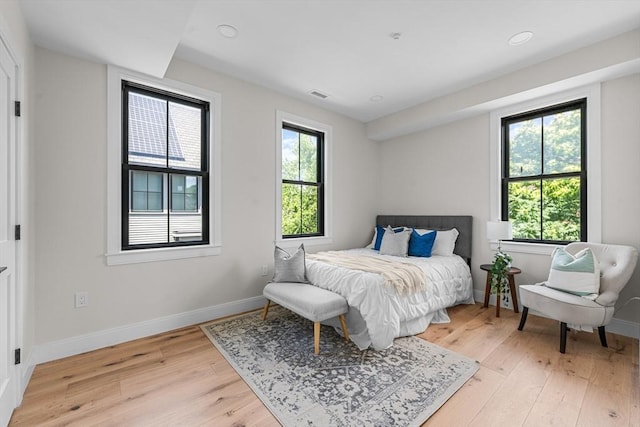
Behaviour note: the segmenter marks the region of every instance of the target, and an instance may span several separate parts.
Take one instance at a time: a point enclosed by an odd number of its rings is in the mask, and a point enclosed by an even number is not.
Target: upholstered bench
[[[265,321],[271,301],[305,318],[314,322],[314,348],[315,354],[319,354],[320,332],[320,322],[338,316],[341,324],[345,339],[350,340],[344,315],[348,310],[348,304],[343,297],[335,293],[309,284],[282,282],[273,282],[266,285],[263,291],[263,296],[268,299],[263,310],[262,319]]]

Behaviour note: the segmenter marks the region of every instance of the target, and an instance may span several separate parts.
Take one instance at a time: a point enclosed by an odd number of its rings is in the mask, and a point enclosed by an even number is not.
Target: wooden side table
[[[516,289],[515,284],[514,275],[522,273],[520,269],[512,266],[507,273],[510,292],[513,305],[514,313],[519,313]],[[482,264],[479,268],[487,272],[484,303],[483,307],[488,308],[489,299],[491,292],[491,274],[492,264]],[[500,313],[501,295],[497,295],[496,304],[496,317],[500,317]]]

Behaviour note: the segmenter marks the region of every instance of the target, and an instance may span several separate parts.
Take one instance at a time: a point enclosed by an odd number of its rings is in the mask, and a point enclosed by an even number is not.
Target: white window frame
[[[583,98],[587,99],[587,206],[587,234],[589,242],[601,242],[602,219],[601,166],[601,85],[599,83],[533,99],[499,109],[490,113],[490,211],[489,216],[490,220],[498,220],[501,216],[501,159],[502,155],[501,130],[501,122],[502,118]],[[502,241],[501,245],[502,249],[508,252],[514,252],[550,255],[557,246],[551,244]],[[497,240],[490,243],[493,250],[497,249]]]
[[[307,246],[332,244],[333,240],[332,235],[333,216],[332,165],[333,130],[332,126],[282,111],[276,110],[276,157],[276,168],[275,182],[276,186],[275,213],[275,243],[284,248],[294,248],[303,243]],[[283,239],[282,234],[282,138],[283,122],[324,133],[324,236],[289,238]]]
[[[107,244],[106,260],[107,265],[118,265],[218,255],[221,254],[222,245],[221,232],[221,95],[215,92],[173,80],[156,78],[113,66],[108,66],[107,75]],[[122,154],[122,96],[121,81],[126,80],[210,102],[209,150],[210,160],[210,210],[209,221],[210,239],[208,244],[194,246],[128,250],[122,251],[121,232],[121,176]]]

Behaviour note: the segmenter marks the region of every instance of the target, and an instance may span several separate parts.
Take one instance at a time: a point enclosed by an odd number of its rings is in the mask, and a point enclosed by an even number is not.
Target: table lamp
[[[492,241],[497,239],[498,243],[498,252],[501,252],[501,240],[508,240],[512,239],[512,224],[508,221],[487,221],[487,239]]]

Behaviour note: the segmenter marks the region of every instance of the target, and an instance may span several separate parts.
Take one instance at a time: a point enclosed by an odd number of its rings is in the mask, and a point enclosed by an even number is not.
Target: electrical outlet
[[[268,275],[268,266],[266,265],[262,265],[261,268],[261,275],[264,276]]]
[[[75,295],[75,308],[79,308],[88,306],[89,302],[88,297],[88,292],[76,292]]]

